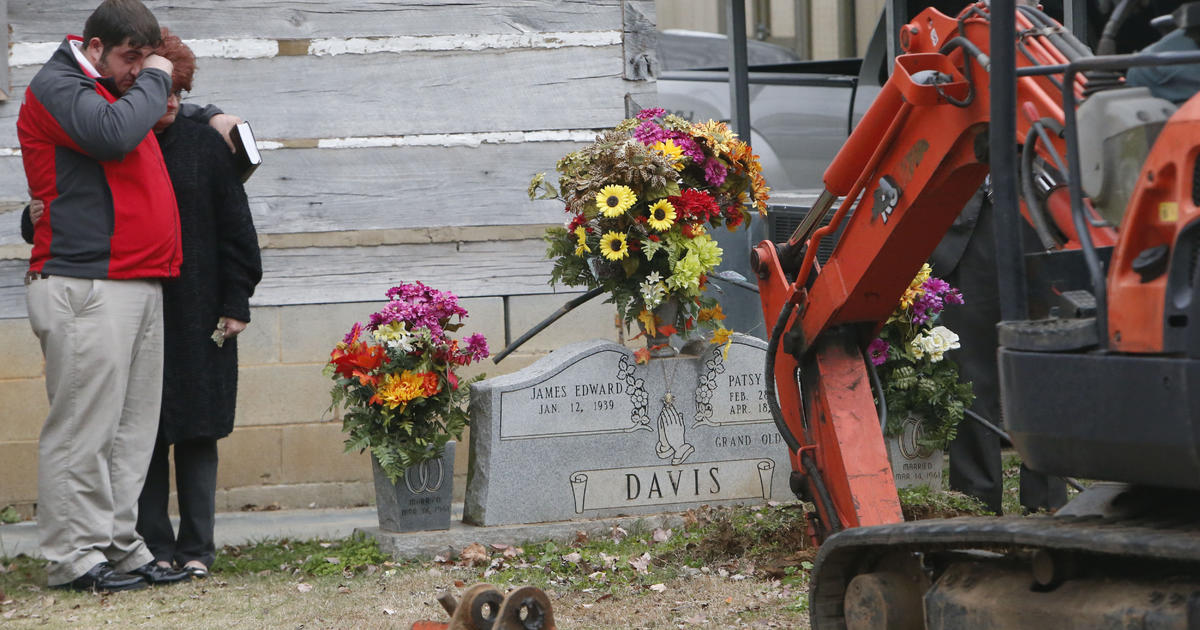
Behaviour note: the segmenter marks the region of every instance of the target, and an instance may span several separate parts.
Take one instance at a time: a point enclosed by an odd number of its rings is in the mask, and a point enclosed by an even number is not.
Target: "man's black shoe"
[[[142,577],[147,582],[153,585],[174,583],[190,579],[190,574],[186,571],[182,571],[160,566],[155,562],[151,561],[137,568],[130,570],[130,574]]]
[[[92,567],[88,572],[68,583],[54,586],[56,588],[69,589],[79,591],[90,591],[103,593],[141,589],[148,585],[142,577],[118,572],[108,562],[102,562]]]

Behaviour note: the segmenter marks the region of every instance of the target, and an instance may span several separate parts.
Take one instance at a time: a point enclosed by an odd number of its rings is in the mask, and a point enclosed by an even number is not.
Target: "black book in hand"
[[[262,158],[255,141],[254,135],[248,122],[242,121],[231,129],[230,136],[234,146],[236,167],[239,174],[241,182],[245,183],[262,162]]]

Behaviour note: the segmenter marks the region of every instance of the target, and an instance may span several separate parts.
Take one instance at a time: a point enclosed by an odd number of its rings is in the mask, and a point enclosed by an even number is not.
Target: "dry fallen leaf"
[[[305,583],[301,583],[297,585],[297,591],[302,593],[306,593],[312,591],[313,587],[312,585]]]
[[[574,552],[562,556],[562,559],[567,562],[574,564],[578,564],[582,559],[582,555],[578,552]]]
[[[614,542],[619,542],[628,535],[628,532],[623,528],[617,525],[613,525],[611,532],[611,537]]]
[[[662,543],[668,541],[673,533],[671,529],[656,528],[652,534],[652,541],[655,543]]]
[[[344,585],[340,585],[337,587],[337,591],[341,594],[348,594],[352,591],[351,590],[350,588]]]
[[[464,581],[460,579],[456,579],[454,582],[454,586],[458,588],[461,588],[465,586],[465,581]]]
[[[523,553],[523,549],[519,547],[511,546],[502,551],[505,558],[513,558],[518,556]]]
[[[478,564],[486,564],[489,560],[489,555],[485,547],[479,543],[473,543],[462,550],[459,557],[461,561],[469,566],[474,566]]]
[[[582,530],[577,530],[575,538],[575,542],[578,544],[585,544],[589,539],[587,532]]]
[[[383,608],[382,610],[385,615],[394,615],[396,611],[392,609],[387,608]]]
[[[643,574],[648,573],[648,566],[651,559],[650,555],[645,552],[642,556],[628,560],[628,562],[638,573]]]
[[[489,545],[495,550],[498,551],[503,551],[510,547],[510,545],[501,543],[493,543]]]
[[[657,583],[649,586],[649,590],[661,593],[666,591],[667,587],[662,583]]]

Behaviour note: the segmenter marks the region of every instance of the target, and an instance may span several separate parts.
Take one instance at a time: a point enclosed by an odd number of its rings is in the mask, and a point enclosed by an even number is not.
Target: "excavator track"
[[[1017,609],[1044,598],[1048,613],[1061,612],[1065,625],[1039,625],[1045,628],[1165,628],[1200,629],[1200,521],[1190,508],[1168,514],[1137,518],[1117,518],[1093,516],[1041,517],[965,517],[851,529],[830,537],[821,547],[814,564],[810,603],[812,629],[821,630],[866,627],[909,628],[1021,628],[1021,620],[978,609],[988,607]],[[1121,619],[1072,619],[1071,605],[1086,611],[1096,610],[1096,603],[1086,598],[1110,596],[1109,586],[1132,603],[1120,602]],[[902,581],[924,581],[920,587],[905,586],[907,596],[885,586],[890,573],[880,573],[880,564],[903,555],[918,569]],[[874,575],[875,599],[853,595],[851,583],[860,575]],[[853,610],[865,601],[880,609],[879,600],[910,600],[880,617],[879,610]],[[997,602],[1005,595],[1003,580],[1016,581],[1006,594],[1020,596],[1021,602]],[[1061,586],[1074,580],[1086,585],[1072,591]],[[1141,625],[1125,625],[1134,618],[1159,620]],[[1153,562],[1152,576],[1139,571]],[[963,588],[975,588],[975,594],[964,594]],[[936,604],[948,599],[952,605]]]

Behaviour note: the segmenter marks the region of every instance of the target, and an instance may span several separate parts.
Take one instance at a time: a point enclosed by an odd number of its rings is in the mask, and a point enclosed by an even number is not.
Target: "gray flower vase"
[[[646,345],[652,358],[663,358],[677,356],[680,352],[670,344],[671,335],[663,334],[656,328],[655,335],[649,335],[643,322],[637,320],[641,332],[645,334]],[[681,305],[678,296],[667,296],[662,303],[652,311],[663,325],[674,325]]]
[[[390,481],[376,459],[372,457],[378,517],[380,529],[389,532],[405,532],[449,529],[453,489],[455,441],[446,444],[443,457],[407,468],[405,476],[396,483]]]

